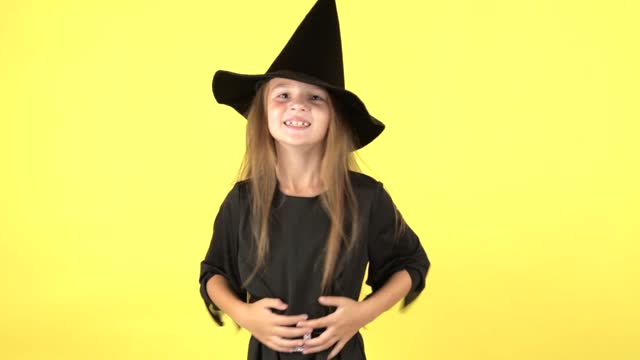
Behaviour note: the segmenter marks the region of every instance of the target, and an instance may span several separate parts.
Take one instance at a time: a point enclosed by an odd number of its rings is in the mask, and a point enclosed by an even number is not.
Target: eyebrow
[[[286,83],[277,83],[271,87],[270,91],[274,91],[281,88],[287,89],[291,87],[292,86]],[[322,94],[327,93],[329,92],[319,87],[317,88],[312,88],[305,90],[306,92],[315,93],[320,93]]]

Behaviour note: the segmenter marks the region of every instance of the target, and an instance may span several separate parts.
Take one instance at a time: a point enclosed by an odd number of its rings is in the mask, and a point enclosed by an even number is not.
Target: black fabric
[[[344,88],[344,76],[340,30],[335,0],[319,0],[305,17],[278,56],[267,71],[269,73],[285,70],[290,70],[309,75],[315,78],[320,79],[334,87]]]
[[[329,229],[329,220],[320,203],[320,197],[302,197],[288,196],[276,190],[270,223],[270,251],[264,271],[260,272],[243,288],[242,283],[253,272],[253,256],[249,225],[249,181],[245,180],[236,184],[224,200],[216,217],[211,243],[205,258],[202,262],[199,280],[202,297],[214,320],[221,326],[221,312],[211,300],[206,291],[206,283],[213,275],[218,274],[226,278],[234,292],[240,299],[273,297],[281,299],[290,306],[283,313],[289,315],[305,313],[312,319],[330,314],[334,309],[322,306],[317,301],[320,291],[323,261],[323,249]],[[360,207],[361,234],[359,244],[349,256],[340,256],[337,274],[329,295],[349,297],[358,300],[366,269],[369,263],[366,283],[371,286],[373,293],[379,290],[395,272],[405,269],[411,275],[412,287],[402,303],[402,309],[410,304],[425,287],[425,280],[430,263],[418,238],[408,225],[400,237],[395,237],[395,205],[381,183],[363,174],[351,172],[350,176]],[[325,359],[329,351],[313,355],[276,353],[252,337],[249,346],[249,359],[273,360],[278,359]],[[339,358],[354,360],[365,359],[364,348],[361,336],[358,332],[344,347]]]

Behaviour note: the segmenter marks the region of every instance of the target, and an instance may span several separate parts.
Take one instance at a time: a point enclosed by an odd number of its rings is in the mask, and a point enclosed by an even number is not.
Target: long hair
[[[324,142],[320,173],[321,180],[326,191],[320,196],[322,206],[330,221],[330,227],[325,246],[325,255],[321,289],[322,294],[329,291],[338,262],[338,258],[342,250],[349,252],[354,248],[360,232],[358,217],[359,213],[358,204],[349,176],[349,170],[359,170],[353,154],[354,143],[350,127],[336,107],[330,94],[329,102],[330,118],[326,136]],[[245,282],[245,286],[264,264],[269,248],[269,224],[270,210],[277,184],[276,170],[277,160],[275,141],[269,132],[267,118],[267,81],[258,88],[247,115],[246,142],[245,154],[238,173],[237,180],[250,179],[250,227],[254,242],[255,264],[254,270]],[[349,234],[345,233],[346,220],[351,225]]]

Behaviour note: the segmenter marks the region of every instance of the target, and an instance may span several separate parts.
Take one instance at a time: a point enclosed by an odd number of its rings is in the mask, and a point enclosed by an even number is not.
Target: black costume
[[[246,287],[241,286],[253,270],[254,259],[249,224],[249,179],[236,183],[221,206],[215,221],[211,243],[205,259],[201,262],[200,291],[205,303],[215,321],[222,326],[221,312],[208,296],[205,283],[215,274],[223,275],[239,299],[279,298],[289,306],[282,314],[288,315],[309,314],[309,320],[324,316],[335,310],[318,304],[324,257],[323,251],[330,225],[329,219],[321,205],[320,197],[300,197],[285,195],[277,189],[272,206],[269,234],[270,244],[265,270],[258,273]],[[328,295],[349,297],[358,300],[365,271],[368,261],[369,265],[366,283],[371,286],[373,293],[381,288],[395,272],[405,269],[411,275],[412,286],[403,303],[403,307],[413,301],[424,288],[426,276],[430,263],[418,238],[408,225],[398,238],[393,238],[396,231],[395,206],[381,183],[364,174],[350,172],[351,181],[359,204],[361,230],[358,245],[348,257],[340,256],[331,290]],[[300,353],[279,353],[263,345],[255,337],[250,338],[248,360],[303,359],[325,359],[332,348],[320,353],[304,355]],[[366,359],[361,334],[357,333],[349,341],[335,359],[361,360]]]
[[[264,268],[244,288],[243,284],[254,270],[255,257],[252,251],[254,243],[250,232],[249,209],[250,179],[236,183],[226,197],[215,220],[213,238],[205,259],[201,264],[200,283],[201,294],[214,320],[222,326],[220,310],[213,304],[206,291],[206,283],[215,273],[224,276],[239,299],[255,300],[267,297],[280,299],[289,305],[283,314],[289,315],[308,314],[310,320],[330,314],[335,309],[318,304],[324,263],[324,248],[331,223],[322,206],[320,197],[300,197],[284,195],[276,188],[269,218],[269,251]],[[248,110],[260,86],[273,78],[287,78],[322,87],[329,93],[335,110],[349,126],[354,150],[364,147],[376,138],[386,126],[370,114],[358,96],[345,88],[340,29],[335,0],[318,0],[299,26],[278,56],[264,74],[241,74],[219,69],[215,74],[211,88],[218,103],[230,106],[248,120]],[[400,236],[395,236],[397,228],[395,206],[380,182],[360,173],[350,172],[349,176],[358,201],[360,232],[353,252],[340,251],[331,287],[326,295],[349,297],[358,300],[366,268],[369,263],[367,282],[374,292],[379,290],[396,271],[407,270],[413,284],[402,305],[409,305],[424,288],[429,261],[415,233],[407,226]],[[254,336],[250,339],[248,360],[309,359],[326,359],[331,349],[315,354],[279,353],[261,344]],[[335,359],[360,360],[366,359],[361,334],[356,332]],[[346,215],[344,232],[349,236],[352,216]],[[323,329],[314,329],[313,337],[318,336]]]

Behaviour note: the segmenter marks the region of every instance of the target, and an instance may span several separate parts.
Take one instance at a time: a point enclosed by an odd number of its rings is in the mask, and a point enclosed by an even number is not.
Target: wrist
[[[363,326],[371,322],[376,318],[385,310],[381,308],[380,303],[377,303],[375,298],[370,297],[360,302],[361,313],[362,315]]]
[[[242,301],[238,301],[234,303],[227,313],[233,320],[237,324],[241,327],[246,329],[246,315],[248,311],[247,307],[250,305]]]

